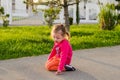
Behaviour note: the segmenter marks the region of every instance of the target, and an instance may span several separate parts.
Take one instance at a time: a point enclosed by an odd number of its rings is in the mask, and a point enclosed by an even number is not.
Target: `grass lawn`
[[[53,45],[53,41],[50,37],[50,33],[51,29],[50,29],[46,26],[40,26],[36,27],[28,26],[22,26],[20,27],[10,27],[6,28],[0,27],[0,60],[15,58],[30,56],[35,56],[43,54],[48,54],[50,52]],[[117,26],[115,30],[109,31],[105,30],[105,31],[99,29],[97,24],[83,24],[79,25],[72,25],[70,30],[71,36],[70,42],[73,48],[73,50],[82,49],[91,48],[100,47],[109,46],[120,45],[120,26]]]

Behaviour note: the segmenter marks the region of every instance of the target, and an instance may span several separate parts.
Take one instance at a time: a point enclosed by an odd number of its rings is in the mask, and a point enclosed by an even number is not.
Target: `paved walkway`
[[[74,54],[72,64],[74,66],[78,69],[77,70],[72,72],[64,72],[63,75],[55,75],[55,72],[50,72],[46,70],[45,71],[44,64],[46,60],[48,55],[44,55],[33,57],[26,57],[17,59],[13,59],[9,60],[0,61],[0,80],[119,80],[120,78],[120,46],[115,46],[113,47],[107,47],[101,48],[87,49],[74,51]]]
[[[30,26],[28,25],[33,26],[31,25],[36,26],[43,25],[44,23],[42,20],[41,16],[39,15],[35,15],[33,16],[19,20],[13,21],[11,25],[15,25],[19,26],[23,25],[27,25]]]
[[[45,23],[45,21],[43,21],[44,19],[43,15],[39,13],[37,14],[36,14],[32,16],[18,20],[12,22],[10,25],[15,26],[13,25],[18,26],[38,26],[46,24]],[[81,20],[80,22],[84,24],[85,23],[97,23],[97,21],[95,20]]]

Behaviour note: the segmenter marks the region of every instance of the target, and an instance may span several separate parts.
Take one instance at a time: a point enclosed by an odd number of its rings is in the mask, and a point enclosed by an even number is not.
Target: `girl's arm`
[[[69,50],[69,45],[67,41],[64,41],[61,45],[60,50],[61,48],[61,51],[60,56],[61,54],[60,59],[61,57],[60,62],[58,67],[58,71],[62,71],[64,68],[65,62],[66,62]]]
[[[54,56],[55,56],[56,52],[55,47],[55,45],[54,45],[48,57],[48,60]]]

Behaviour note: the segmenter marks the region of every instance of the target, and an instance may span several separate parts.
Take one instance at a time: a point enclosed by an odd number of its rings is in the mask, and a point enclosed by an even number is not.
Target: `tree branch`
[[[71,3],[67,4],[68,6],[80,3],[80,1],[78,0],[78,2]]]

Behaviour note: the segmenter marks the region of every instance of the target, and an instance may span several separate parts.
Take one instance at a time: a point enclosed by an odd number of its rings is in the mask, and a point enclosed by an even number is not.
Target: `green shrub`
[[[117,12],[115,10],[115,6],[112,4],[106,4],[106,5],[101,7],[100,10],[99,17],[98,15],[99,19],[99,24],[101,29],[106,30],[110,30],[114,29],[117,24],[118,16]]]
[[[3,23],[3,27],[7,27],[9,24],[9,19],[8,21],[9,15],[10,14],[5,14],[4,8],[0,6],[0,16],[2,17]]]
[[[115,6],[115,9],[120,10],[120,4],[119,4]]]
[[[48,2],[49,5],[48,6],[49,8],[41,10],[44,12],[44,17],[45,21],[48,25],[50,28],[52,26],[55,19],[59,18],[58,15],[61,10],[61,7],[55,5],[58,4],[54,2],[56,1],[52,0]]]

